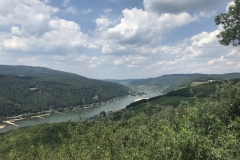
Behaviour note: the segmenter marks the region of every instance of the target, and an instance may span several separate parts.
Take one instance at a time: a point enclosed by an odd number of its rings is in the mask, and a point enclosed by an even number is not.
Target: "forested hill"
[[[17,115],[30,112],[37,112],[50,109],[58,109],[62,108],[82,105],[92,103],[102,102],[116,97],[123,96],[129,94],[129,88],[116,83],[97,80],[91,79],[75,74],[65,72],[57,71],[46,68],[39,67],[19,66],[12,66],[0,65],[0,120],[5,117]]]
[[[129,80],[115,81],[121,84],[123,84],[129,87],[133,88],[137,90],[146,89],[150,89],[159,91],[160,90],[164,93],[165,93],[172,90],[177,89],[188,87],[194,82],[207,82],[213,80],[217,81],[218,80],[223,80],[227,78],[232,79],[236,79],[240,78],[240,73],[236,73],[218,74],[199,74],[195,73],[197,74],[179,74],[165,75],[154,78],[142,79],[133,80]]]
[[[137,159],[170,160],[168,159],[191,160],[223,160],[227,159],[232,160],[240,160],[240,97],[240,84],[238,79],[232,83],[229,81],[208,83],[190,88],[197,93],[201,93],[207,87],[212,88],[208,90],[217,96],[209,98],[207,92],[205,92],[207,97],[198,98],[187,95],[185,91],[174,91],[169,95],[164,95],[135,102],[128,106],[124,109],[117,112],[112,112],[104,116],[100,115],[95,121],[85,121],[82,119],[78,122],[72,121],[50,124],[45,123],[40,125],[24,127],[3,133],[0,133],[0,154],[1,152],[0,160],[13,159],[46,159],[50,160],[61,159],[81,159],[85,160],[94,159],[109,159],[114,160]],[[219,85],[215,90],[211,87],[217,84]]]

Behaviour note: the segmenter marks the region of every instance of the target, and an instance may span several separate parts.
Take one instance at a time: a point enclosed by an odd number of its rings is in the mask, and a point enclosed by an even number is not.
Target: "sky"
[[[157,77],[162,75],[171,74],[201,73],[212,74],[218,74],[236,72],[240,72],[240,47],[226,46],[220,45],[216,36],[222,30],[222,26],[217,26],[214,22],[214,17],[219,14],[227,11],[227,6],[232,3],[231,0],[183,0],[179,1],[169,0],[57,0],[1,0],[0,11],[0,64],[5,65],[18,65],[39,66],[78,74],[89,78],[102,79],[120,79]]]

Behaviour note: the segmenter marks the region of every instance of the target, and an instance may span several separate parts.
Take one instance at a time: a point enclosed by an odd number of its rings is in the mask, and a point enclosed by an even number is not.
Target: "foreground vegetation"
[[[125,115],[118,121],[114,121],[109,117],[90,122],[85,121],[50,124],[44,124],[31,127],[27,127],[12,131],[0,134],[0,139],[1,143],[0,147],[1,159],[182,159],[186,160],[199,159],[232,159],[230,160],[240,159],[240,100],[240,83],[234,85],[229,82],[225,82],[221,86],[217,87],[216,96],[216,102],[208,99],[199,101],[196,99],[194,104],[183,102],[176,108],[170,107],[162,107],[150,116],[142,113],[127,119]]]

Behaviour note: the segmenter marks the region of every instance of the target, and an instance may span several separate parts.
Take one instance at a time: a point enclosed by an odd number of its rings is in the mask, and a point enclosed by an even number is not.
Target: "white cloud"
[[[212,64],[224,62],[226,61],[222,55],[220,58],[211,60],[207,63],[211,65],[212,65]]]
[[[10,29],[11,32],[1,32],[0,44],[0,48],[5,51],[13,53],[17,53],[19,51],[27,53],[29,52],[32,54],[42,53],[55,54],[65,54],[78,48],[98,48],[98,46],[91,42],[88,35],[84,34],[81,30],[80,26],[76,23],[72,21],[68,21],[63,19],[55,18],[52,16],[60,9],[46,5],[44,2],[36,0],[28,1],[21,0],[15,1],[8,0],[3,2],[0,8],[9,8],[6,10],[0,10],[0,18],[1,20],[0,25],[11,26]]]
[[[236,48],[232,49],[227,55],[227,58],[235,59],[239,59],[240,57],[240,50],[238,50]]]
[[[72,7],[67,7],[65,11],[65,13],[67,13],[76,14],[77,12],[76,8]]]
[[[64,6],[67,7],[69,2],[71,1],[69,0],[64,0],[63,3]]]
[[[93,11],[89,8],[85,9],[83,9],[82,12],[82,14],[88,14],[92,12]]]
[[[239,71],[240,66],[239,62],[240,54],[240,49],[230,46],[225,48],[219,44],[216,37],[221,27],[211,32],[204,32],[200,33],[181,41],[175,45],[163,45],[162,40],[169,33],[194,21],[200,20],[197,17],[209,17],[213,13],[208,9],[200,6],[199,13],[195,16],[184,11],[193,10],[196,3],[200,4],[205,4],[205,0],[198,2],[191,2],[188,6],[184,6],[181,10],[181,5],[189,1],[186,0],[176,2],[177,13],[161,13],[156,9],[150,7],[143,10],[135,8],[123,10],[121,19],[115,19],[107,14],[95,19],[96,29],[88,34],[82,30],[79,23],[56,17],[60,9],[48,5],[47,1],[39,0],[34,0],[30,1],[24,0],[2,0],[0,7],[0,26],[4,26],[8,30],[0,31],[0,64],[17,64],[45,66],[51,68],[73,72],[90,77],[99,78],[131,78],[154,77],[164,74],[179,73],[192,73],[196,72],[209,73],[218,73]],[[76,8],[68,6],[69,1],[64,1],[66,5],[64,12],[75,14]],[[152,2],[145,0],[144,2],[152,5],[163,1],[152,0]],[[211,5],[212,9],[221,2],[216,0],[215,5]],[[87,8],[85,14],[93,11],[89,8]],[[111,8],[101,11],[110,12]],[[169,5],[172,1],[165,1]]]
[[[112,12],[112,9],[110,8],[106,8],[108,9],[103,9],[103,12],[106,13]]]
[[[13,36],[11,39],[8,39],[3,41],[3,45],[4,49],[15,50],[21,50],[25,51],[29,49],[27,42],[28,42],[28,39],[25,38],[21,38]]]
[[[240,63],[236,65],[236,68],[240,69]]]
[[[154,49],[158,51],[148,53],[155,56],[148,56],[148,62],[151,62],[145,68],[145,70],[150,71],[155,71],[154,73],[162,74],[181,73],[224,73],[238,71],[236,66],[237,66],[239,62],[237,57],[240,57],[240,49],[231,47],[221,46],[218,42],[216,36],[219,32],[219,30],[216,30],[212,32],[203,32],[181,42],[175,46],[170,47],[166,46],[160,46]]]
[[[97,25],[101,30],[99,37],[105,39],[105,44],[103,44],[103,53],[107,53],[111,51],[114,52],[118,49],[124,52],[125,48],[121,47],[121,49],[115,46],[127,46],[128,49],[131,46],[135,48],[136,46],[143,45],[157,45],[161,42],[162,36],[168,33],[174,29],[185,25],[191,22],[196,20],[196,17],[193,17],[187,13],[182,13],[177,15],[173,14],[164,14],[160,16],[154,13],[141,10],[141,9],[134,8],[130,10],[126,8],[123,12],[123,17],[120,23],[112,27],[107,28],[112,22],[106,18],[99,18],[95,21]],[[106,29],[102,31],[105,27]]]
[[[0,25],[5,25],[5,26],[18,24],[26,26],[31,26],[34,28],[40,25],[40,26],[44,25],[46,20],[50,18],[50,15],[54,14],[60,10],[57,8],[46,5],[44,2],[37,0],[25,1],[27,0],[17,0],[19,1],[11,0],[1,0],[0,11]]]
[[[56,19],[49,21],[49,24],[48,24],[51,29],[51,31],[45,33],[42,37],[42,39],[47,41],[48,42],[47,46],[53,47],[64,46],[68,47],[81,46],[87,46],[88,42],[87,43],[88,36],[82,33],[79,25],[72,21],[68,21],[61,19]]]
[[[95,20],[96,26],[97,24],[97,29],[102,31],[103,30],[107,28],[108,26],[112,24],[112,23],[109,19],[105,17],[100,17],[102,18],[98,18]]]
[[[216,0],[212,1],[206,0],[181,0],[177,1],[169,0],[144,0],[143,2],[144,6],[147,11],[153,11],[159,13],[179,13],[188,11],[207,12],[211,12],[217,9],[222,4],[226,2],[230,2],[232,0]]]
[[[43,2],[47,4],[51,2],[51,0],[43,0]]]

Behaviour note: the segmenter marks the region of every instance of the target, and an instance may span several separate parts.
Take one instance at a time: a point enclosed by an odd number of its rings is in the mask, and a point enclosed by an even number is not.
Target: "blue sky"
[[[225,46],[220,45],[216,36],[221,30],[221,26],[216,26],[214,22],[214,18],[217,14],[225,12],[227,7],[231,2],[231,0],[203,0],[199,1],[187,0],[176,1],[168,0],[92,0],[85,1],[80,0],[1,0],[0,11],[0,64],[13,65],[19,65],[40,66],[79,74],[90,78],[105,79],[119,79],[156,77],[166,74],[191,73],[220,73],[239,72],[240,68],[240,51],[239,47]]]

